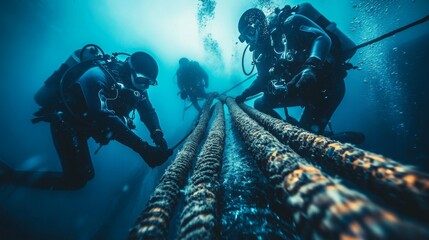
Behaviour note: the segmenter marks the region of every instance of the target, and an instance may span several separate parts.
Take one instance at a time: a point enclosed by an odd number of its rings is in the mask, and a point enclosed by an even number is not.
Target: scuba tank
[[[105,55],[102,49],[96,45],[92,44],[88,44],[81,49],[79,49],[73,52],[64,63],[61,64],[60,68],[55,71],[44,83],[42,87],[35,93],[34,99],[37,104],[43,108],[51,108],[56,106],[61,100],[60,91],[61,91],[60,87],[62,79],[67,72],[79,64],[87,63],[88,64],[94,60],[98,59],[102,59]],[[84,71],[74,71],[70,74],[67,74],[67,80],[75,78]]]
[[[356,50],[351,51],[356,45],[353,41],[337,28],[336,23],[330,21],[317,10],[309,3],[302,3],[292,7],[286,4],[282,9],[276,8],[274,11],[268,18],[269,20],[269,26],[271,29],[271,34],[274,40],[273,45],[275,47],[280,46],[279,40],[282,38],[278,36],[275,36],[281,34],[278,27],[281,24],[292,14],[299,14],[304,16],[308,18],[314,22],[322,28],[328,34],[332,41],[332,54],[338,62],[343,62],[351,58],[355,54]]]

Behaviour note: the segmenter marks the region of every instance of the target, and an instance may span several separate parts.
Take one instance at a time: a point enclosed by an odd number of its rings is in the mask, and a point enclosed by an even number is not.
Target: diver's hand
[[[163,133],[160,129],[156,129],[151,135],[151,137],[156,145],[158,147],[159,147],[163,150],[167,150],[168,148],[167,142],[164,138],[164,134]]]
[[[313,87],[317,82],[317,73],[316,75],[317,70],[320,70],[323,64],[322,64],[321,60],[315,57],[310,57],[305,63],[303,69],[303,70],[293,77],[291,81],[289,81],[287,85],[289,90],[297,90],[302,93],[307,91]]]
[[[244,102],[247,97],[243,94],[240,95],[236,97],[235,98],[235,102],[238,104],[240,104]]]
[[[150,145],[146,142],[142,141],[142,144],[137,151],[144,161],[152,168],[162,165],[171,156],[173,152],[171,149],[166,149],[164,150],[159,147],[155,147]]]
[[[290,89],[295,89],[301,92],[306,90],[310,88],[315,84],[317,80],[315,72],[313,68],[309,67],[307,67],[299,73],[293,77],[291,81],[287,83],[287,88]]]

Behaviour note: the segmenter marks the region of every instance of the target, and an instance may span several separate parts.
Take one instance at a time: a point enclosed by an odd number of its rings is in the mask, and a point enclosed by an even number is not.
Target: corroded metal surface
[[[279,142],[276,138],[266,131],[239,108],[231,97],[226,100],[235,124],[252,155],[278,192],[278,200],[283,203],[285,209],[293,218],[296,224],[297,230],[303,238],[308,239],[318,238],[323,239],[387,239],[391,238],[404,239],[421,234],[419,238],[426,234],[423,230],[398,219],[394,214],[381,208],[359,193],[348,189],[325,175],[320,170],[309,164],[289,147]]]
[[[405,166],[391,159],[352,146],[348,144],[344,144],[325,137],[316,135],[272,117],[246,105],[242,104],[242,109],[274,135],[283,143],[288,145],[294,150],[301,155],[310,158],[314,163],[326,168],[334,173],[346,178],[384,198],[392,204],[401,207],[403,212],[410,213],[423,219],[429,222],[429,175],[418,171],[410,167]]]
[[[216,233],[214,229],[218,227],[219,217],[217,212],[218,206],[217,200],[219,189],[219,176],[224,149],[225,141],[225,123],[224,112],[222,103],[218,102],[216,106],[216,116],[213,122],[206,141],[201,151],[198,156],[195,168],[191,180],[190,184],[186,191],[186,199],[184,208],[181,217],[181,222],[179,232],[179,239],[215,239]]]
[[[210,107],[215,95],[211,95],[207,100],[204,106],[197,125],[191,134],[187,139],[181,150],[177,154],[174,161],[166,170],[150,199],[146,207],[137,220],[135,226],[130,230],[129,239],[166,239],[169,222],[171,217],[180,198],[180,191],[185,185],[192,162],[196,155],[197,149],[204,136],[210,117]]]

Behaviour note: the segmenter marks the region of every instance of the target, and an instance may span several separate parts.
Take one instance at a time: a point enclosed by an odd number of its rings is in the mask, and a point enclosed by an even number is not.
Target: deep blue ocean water
[[[0,160],[20,170],[34,169],[58,172],[61,168],[52,142],[48,123],[31,124],[30,120],[38,107],[32,98],[47,77],[73,52],[88,43],[96,43],[108,53],[146,51],[153,55],[159,64],[159,85],[148,90],[150,97],[157,112],[168,143],[172,147],[191,129],[197,116],[195,109],[184,110],[185,103],[177,96],[178,90],[174,75],[178,65],[178,59],[183,56],[199,61],[210,77],[209,91],[222,92],[246,78],[241,69],[241,57],[245,45],[238,42],[237,22],[241,14],[250,7],[261,7],[266,10],[285,1],[175,1],[171,0],[143,1],[134,0],[126,1],[75,0],[69,1],[27,0],[8,0],[0,2],[0,65],[1,81]],[[429,173],[429,114],[427,110],[429,103],[429,21],[373,45],[360,49],[351,60],[360,70],[350,70],[346,82],[346,96],[331,120],[334,131],[358,131],[365,134],[367,140],[359,147],[391,158],[404,164],[414,165]],[[113,141],[92,157],[96,175],[83,189],[75,191],[51,191],[0,185],[0,239],[124,239],[137,216],[144,207],[169,162],[153,171],[131,150]],[[425,16],[429,13],[429,0],[309,0],[315,7],[358,44],[367,41]],[[137,123],[137,130],[141,137],[149,140],[149,134],[143,124]],[[235,97],[249,85],[249,81],[228,93]],[[293,108],[290,113],[298,118],[301,113],[301,108]],[[93,153],[98,146],[90,139],[90,148]],[[302,1],[286,1],[293,5]]]

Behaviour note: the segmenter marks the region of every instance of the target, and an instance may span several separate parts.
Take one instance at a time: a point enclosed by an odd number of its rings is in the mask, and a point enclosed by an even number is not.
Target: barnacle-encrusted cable
[[[427,237],[425,230],[401,220],[391,212],[383,209],[358,192],[349,189],[328,177],[317,168],[309,164],[289,147],[279,142],[276,138],[266,131],[239,108],[233,99],[227,97],[226,101],[235,124],[245,142],[258,164],[278,191],[278,200],[284,204],[285,211],[289,211],[295,221],[298,233],[305,239],[408,239],[415,238],[417,234],[419,238]]]
[[[429,175],[418,171],[412,168],[401,164],[393,160],[355,147],[349,144],[344,144],[319,135],[314,134],[263,113],[242,103],[241,107],[246,113],[274,135],[283,143],[288,145],[299,154],[312,160],[314,164],[320,165],[341,176],[348,179],[380,196],[392,204],[402,209],[404,213],[410,213],[429,222]]]
[[[198,122],[194,130],[188,138],[182,148],[177,154],[173,162],[166,170],[143,212],[139,216],[134,227],[130,230],[129,239],[167,239],[167,231],[170,219],[180,198],[180,191],[185,185],[192,162],[196,155],[197,149],[204,136],[210,117],[210,107],[215,95],[210,95],[206,101]]]
[[[216,239],[216,234],[215,229],[219,222],[219,217],[217,213],[217,209],[218,205],[217,201],[219,188],[219,177],[225,142],[225,125],[223,104],[218,102],[216,106],[216,116],[213,122],[207,138],[200,153],[199,153],[191,180],[190,185],[187,187],[185,205],[181,217],[181,222],[179,230],[179,239]]]

